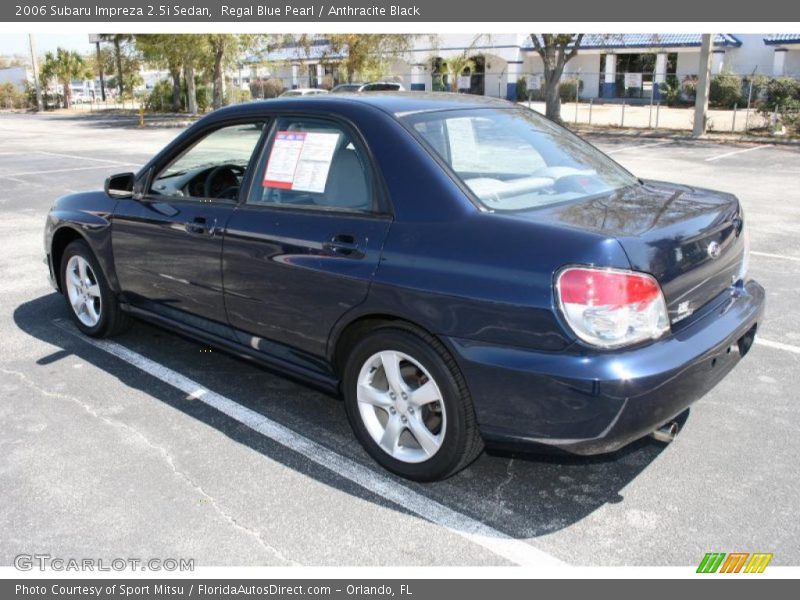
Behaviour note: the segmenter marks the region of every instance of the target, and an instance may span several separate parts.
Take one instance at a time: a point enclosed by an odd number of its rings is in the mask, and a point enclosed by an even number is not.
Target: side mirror
[[[129,198],[133,197],[133,191],[135,178],[135,174],[131,172],[116,174],[109,177],[105,180],[104,190],[107,195],[113,198]]]

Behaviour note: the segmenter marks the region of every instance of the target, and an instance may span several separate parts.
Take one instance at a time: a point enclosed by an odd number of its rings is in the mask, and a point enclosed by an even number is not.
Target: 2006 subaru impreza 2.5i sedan
[[[608,453],[664,427],[723,378],[750,348],[763,310],[764,289],[747,277],[748,245],[745,221],[739,202],[730,194],[638,179],[592,146],[534,112],[503,101],[470,96],[406,93],[278,99],[219,109],[186,130],[137,173],[110,177],[104,190],[59,198],[46,220],[46,250],[52,278],[82,333],[99,337],[118,333],[134,315],[251,359],[341,396],[357,439],[378,463],[401,476],[424,481],[447,477],[468,465],[486,445],[505,448],[547,447],[578,454]]]

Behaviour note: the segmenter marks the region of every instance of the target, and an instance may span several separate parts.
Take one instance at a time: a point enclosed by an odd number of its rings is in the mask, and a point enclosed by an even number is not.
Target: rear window
[[[403,118],[438,155],[443,159],[483,205],[493,210],[522,210],[614,192],[636,184],[636,178],[592,146],[533,111],[522,109],[473,109],[454,111],[439,111],[408,115]]]

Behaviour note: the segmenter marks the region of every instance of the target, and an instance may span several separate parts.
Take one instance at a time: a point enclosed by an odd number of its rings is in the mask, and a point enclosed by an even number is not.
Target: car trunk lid
[[[563,204],[523,213],[527,216],[554,221],[559,224],[587,230],[616,238],[628,256],[632,269],[652,274],[659,282],[664,293],[671,323],[677,323],[717,296],[739,278],[744,252],[743,220],[738,200],[731,194],[654,181],[647,181],[612,195]]]

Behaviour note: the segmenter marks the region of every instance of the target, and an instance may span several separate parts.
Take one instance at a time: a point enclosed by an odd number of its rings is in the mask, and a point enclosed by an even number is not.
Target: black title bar
[[[674,0],[667,2],[648,2],[641,0],[572,0],[568,2],[546,2],[534,0],[298,0],[182,0],[178,1],[106,0],[69,0],[51,1],[14,0],[0,5],[0,22],[238,22],[454,22],[677,22],[800,22],[800,3],[783,0],[761,0],[756,4],[739,0],[716,1]]]

